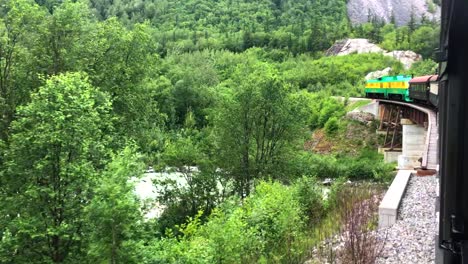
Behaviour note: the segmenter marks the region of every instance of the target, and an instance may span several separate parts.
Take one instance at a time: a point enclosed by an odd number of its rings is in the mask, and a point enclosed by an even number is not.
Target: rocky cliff
[[[337,41],[326,53],[327,56],[340,56],[355,53],[359,54],[364,53],[381,53],[385,56],[390,56],[399,61],[403,64],[406,69],[409,69],[414,62],[422,60],[422,56],[412,51],[394,51],[388,52],[384,50],[375,44],[371,43],[366,39],[344,39],[346,40]]]
[[[395,18],[395,23],[399,26],[406,24],[410,21],[411,14],[413,13],[416,20],[420,20],[424,16],[428,19],[434,19],[439,20],[440,16],[440,7],[433,2],[433,0],[349,0],[347,4],[348,16],[353,24],[358,24],[368,22],[369,17],[375,17],[390,23],[392,15]]]

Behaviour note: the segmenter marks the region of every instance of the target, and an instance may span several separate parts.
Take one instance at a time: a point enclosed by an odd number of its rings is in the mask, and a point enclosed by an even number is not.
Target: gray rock
[[[352,111],[354,112],[348,112],[345,116],[349,119],[355,120],[362,123],[366,124],[371,121],[375,118],[373,114],[364,112],[357,112]]]
[[[388,52],[384,53],[385,56],[389,56],[394,58],[394,59],[398,60],[403,64],[406,69],[410,68],[414,62],[420,61],[422,60],[422,56],[412,51],[406,50],[408,51],[396,51]]]
[[[346,39],[338,41],[331,47],[329,49],[326,54],[329,56],[334,55],[339,56],[348,55],[354,53],[360,54],[365,53],[380,53],[386,56],[392,57],[402,63],[406,69],[409,69],[413,63],[422,60],[422,56],[412,51],[393,51],[389,52],[384,50],[375,44],[371,43],[366,39]],[[391,70],[385,69],[383,71],[389,71]]]
[[[441,11],[439,6],[434,4],[432,0],[349,0],[347,3],[348,16],[353,25],[367,23],[370,17],[374,17],[389,23],[393,14],[397,26],[406,25],[410,21],[412,12],[416,21],[420,21],[423,16],[431,20],[433,19],[440,20],[440,13]]]
[[[371,72],[365,76],[366,81],[367,80],[380,78],[381,77],[390,75],[390,71],[393,69],[390,67],[388,67],[380,71],[377,71]]]

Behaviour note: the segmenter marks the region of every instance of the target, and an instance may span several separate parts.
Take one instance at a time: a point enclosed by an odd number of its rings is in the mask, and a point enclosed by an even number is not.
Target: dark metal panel
[[[441,62],[440,67],[441,80],[439,92],[440,116],[440,186],[441,194],[439,242],[443,248],[447,249],[443,255],[443,263],[460,263],[468,261],[468,148],[468,141],[464,135],[468,135],[468,81],[466,77],[468,70],[468,20],[468,2],[464,0],[443,1],[442,18],[441,49],[438,56]]]

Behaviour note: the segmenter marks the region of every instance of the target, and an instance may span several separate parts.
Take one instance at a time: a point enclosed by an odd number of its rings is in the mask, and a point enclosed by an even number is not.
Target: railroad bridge
[[[378,100],[377,104],[374,108],[374,113],[380,121],[379,132],[384,135],[384,140],[380,151],[384,154],[386,162],[398,161],[398,169],[410,169],[419,168],[425,170],[429,169],[434,173],[438,166],[438,127],[437,112],[433,108],[403,102],[387,100]]]

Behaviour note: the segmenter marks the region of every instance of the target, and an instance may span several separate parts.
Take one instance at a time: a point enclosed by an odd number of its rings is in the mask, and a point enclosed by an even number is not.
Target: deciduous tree
[[[110,103],[108,96],[90,85],[85,74],[77,73],[69,73],[53,77],[33,95],[30,103],[18,109],[18,119],[12,123],[12,135],[8,152],[6,154],[6,169],[0,179],[0,237],[8,236],[11,243],[7,244],[0,243],[1,247],[8,246],[0,251],[9,253],[0,257],[10,263],[23,263],[27,262],[42,263],[77,263],[83,256],[83,241],[86,229],[86,221],[83,210],[90,201],[96,183],[97,171],[102,169],[107,157],[106,146],[110,133],[109,118]]]

